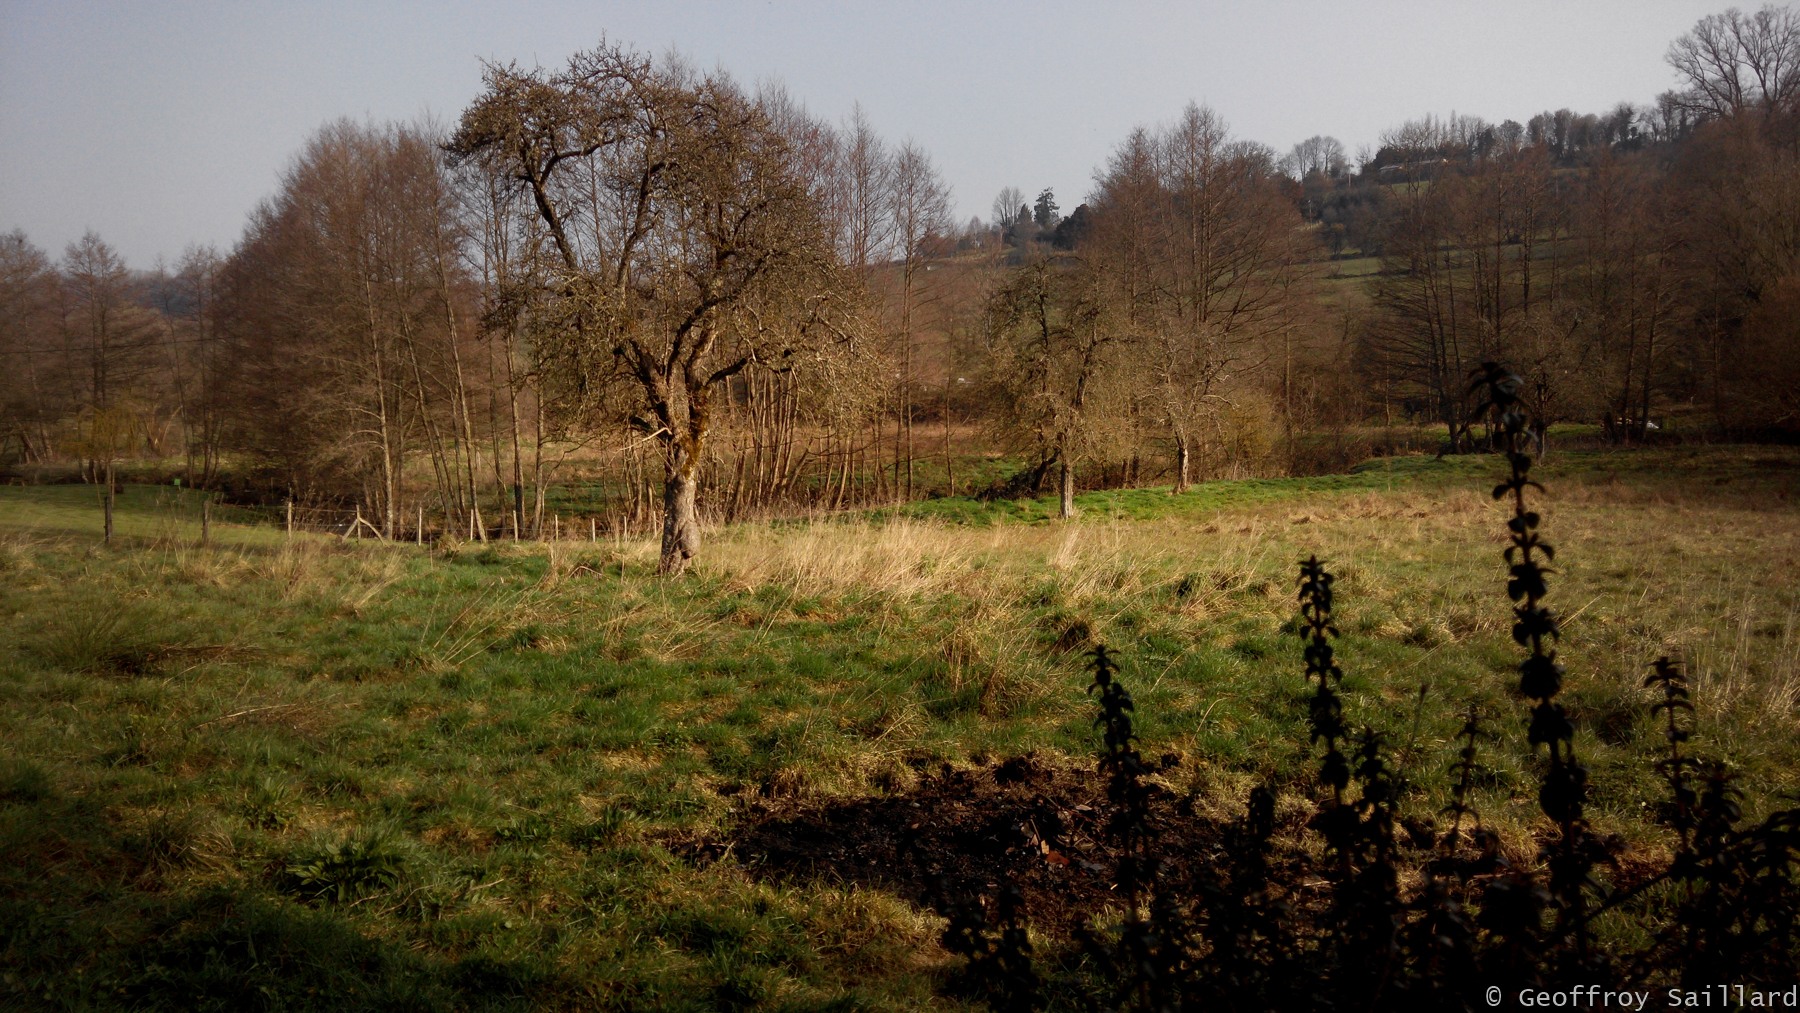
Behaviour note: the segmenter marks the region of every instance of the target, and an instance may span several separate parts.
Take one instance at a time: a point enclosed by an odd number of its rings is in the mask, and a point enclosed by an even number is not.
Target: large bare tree
[[[664,448],[662,573],[679,573],[698,549],[697,487],[721,385],[757,362],[772,360],[823,324],[826,278],[836,263],[819,193],[790,142],[763,107],[722,74],[700,75],[680,65],[657,66],[648,59],[604,42],[555,71],[494,65],[486,71],[486,92],[467,109],[446,149],[456,161],[476,165],[529,198],[522,203],[547,231],[556,269],[530,297],[557,326],[540,330],[537,359],[582,387],[624,378],[642,407],[641,424]]]
[[[1266,355],[1266,344],[1294,324],[1294,289],[1308,252],[1296,210],[1279,192],[1269,151],[1231,139],[1225,122],[1210,109],[1190,103],[1179,120],[1158,135],[1139,130],[1130,135],[1098,177],[1092,198],[1096,220],[1090,260],[1134,345],[1146,379],[1138,404],[1171,435],[1175,450],[1175,492],[1189,488],[1193,456],[1209,422],[1215,424],[1232,377],[1252,371]]]
[[[1749,15],[1734,7],[1704,18],[1671,45],[1666,60],[1684,78],[1688,88],[1676,93],[1677,101],[1691,111],[1707,118],[1725,119],[1752,114],[1766,125],[1793,113],[1800,100],[1800,10],[1770,4]]]

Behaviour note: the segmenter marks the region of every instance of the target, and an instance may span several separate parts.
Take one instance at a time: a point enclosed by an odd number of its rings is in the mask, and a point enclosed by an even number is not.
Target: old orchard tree
[[[530,335],[542,381],[573,393],[559,402],[596,417],[614,390],[637,402],[632,422],[664,447],[665,474],[661,572],[678,573],[697,549],[696,487],[716,406],[729,378],[759,364],[781,367],[795,346],[831,329],[826,320],[837,266],[819,195],[817,168],[764,101],[744,94],[729,78],[653,62],[603,42],[556,72],[489,66],[485,93],[465,112],[446,148],[455,162],[518,195],[512,220],[492,224],[513,231],[528,254],[503,280],[489,316]]]

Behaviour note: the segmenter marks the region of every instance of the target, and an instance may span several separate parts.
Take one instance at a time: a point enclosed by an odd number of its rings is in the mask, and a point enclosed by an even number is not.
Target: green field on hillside
[[[658,579],[650,541],[389,545],[235,525],[222,515],[201,547],[196,500],[158,487],[127,487],[113,547],[100,545],[97,493],[84,486],[0,488],[0,888],[0,1006],[63,1009],[960,1009],[938,913],[892,882],[861,874],[855,841],[820,842],[816,869],[766,845],[769,822],[848,802],[932,808],[923,792],[1022,755],[1051,772],[1091,769],[1096,745],[1085,652],[1103,642],[1122,659],[1145,751],[1179,761],[1159,777],[1203,817],[1234,818],[1253,784],[1275,785],[1282,813],[1297,820],[1316,803],[1295,605],[1296,562],[1315,553],[1335,570],[1348,719],[1386,729],[1412,784],[1407,807],[1427,815],[1443,806],[1461,715],[1477,706],[1493,735],[1475,804],[1520,862],[1531,862],[1541,818],[1515,673],[1495,457],[1377,459],[1346,475],[1083,494],[1077,520],[1057,523],[1054,499],[990,502],[948,497],[897,509],[715,530],[686,577]],[[1557,454],[1538,468],[1545,535],[1557,548],[1551,591],[1596,824],[1642,855],[1666,854],[1669,832],[1646,817],[1662,786],[1651,767],[1663,743],[1642,678],[1658,655],[1681,658],[1695,686],[1697,748],[1740,770],[1752,814],[1800,794],[1800,451],[1721,447]]]

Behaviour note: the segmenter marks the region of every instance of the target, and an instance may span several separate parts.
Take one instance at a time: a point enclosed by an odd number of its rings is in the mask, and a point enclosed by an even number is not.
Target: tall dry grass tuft
[[[1053,526],[954,527],[910,518],[880,522],[815,522],[793,527],[741,528],[714,542],[695,565],[721,580],[728,590],[749,591],[776,586],[797,595],[898,601],[953,595],[972,603],[1011,607],[1028,600],[1074,607],[1154,593],[1166,583],[1167,547],[1174,535],[1169,524],[1107,521]],[[1214,577],[1223,584],[1243,583],[1269,557],[1270,547],[1259,538],[1220,540]]]
[[[261,557],[255,567],[256,576],[265,582],[275,584],[280,601],[292,601],[309,596],[333,581],[325,571],[325,551],[318,541],[310,538],[287,542],[278,549]]]
[[[36,568],[34,557],[42,550],[39,541],[28,533],[20,532],[7,532],[0,535],[0,574],[9,576],[23,574]]]
[[[900,598],[936,594],[965,584],[978,556],[975,540],[969,533],[919,521],[897,520],[884,523],[857,522],[851,523],[814,522],[796,527],[762,527],[743,529],[714,543],[701,565],[723,578],[729,588],[749,590],[776,585],[806,596],[882,595]]]
[[[343,608],[352,614],[359,614],[406,574],[406,558],[397,552],[379,551],[372,553],[360,553],[349,556],[347,564],[334,575],[336,579],[333,586],[337,590]]]
[[[552,590],[541,585],[512,589],[500,588],[474,595],[452,594],[438,597],[430,605],[416,645],[416,658],[427,671],[442,672],[458,669],[477,656],[507,644],[520,647],[561,649],[565,642],[542,633],[541,626],[559,622],[568,616],[572,606],[558,604]]]
[[[1774,619],[1763,596],[1756,591],[1740,591],[1699,637],[1699,642],[1685,653],[1695,691],[1707,699],[1710,707],[1727,724],[1745,721],[1791,722],[1800,706],[1800,607],[1790,607],[1782,618]]]

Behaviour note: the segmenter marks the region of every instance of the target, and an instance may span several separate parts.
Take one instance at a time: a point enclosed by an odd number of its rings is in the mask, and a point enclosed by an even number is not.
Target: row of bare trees
[[[1655,411],[1675,403],[1697,401],[1720,426],[1743,432],[1800,429],[1794,396],[1796,346],[1786,306],[1800,258],[1800,15],[1771,6],[1752,16],[1735,10],[1704,19],[1670,49],[1669,59],[1688,85],[1665,99],[1691,115],[1693,125],[1677,142],[1593,147],[1577,167],[1560,164],[1550,143],[1459,149],[1453,138],[1471,131],[1431,119],[1412,122],[1384,137],[1384,149],[1400,153],[1399,172],[1385,175],[1380,237],[1383,271],[1361,333],[1359,360],[1374,389],[1390,398],[1426,404],[1457,440],[1463,378],[1477,362],[1500,359],[1519,365],[1532,380],[1534,407],[1544,420],[1597,421],[1613,439],[1641,438]],[[1454,149],[1464,153],[1454,162],[1426,157]]]
[[[0,410],[0,456],[30,463],[59,458],[77,462],[85,479],[98,481],[115,458],[136,452],[184,458],[185,474],[201,482],[216,473],[218,438],[213,392],[218,382],[215,360],[209,356],[210,296],[220,260],[210,250],[190,249],[173,275],[160,267],[152,276],[135,276],[111,247],[91,232],[67,248],[60,263],[54,263],[20,231],[0,236]]]
[[[1546,116],[1514,131],[1461,116],[1405,123],[1354,173],[1337,141],[1315,136],[1285,156],[1231,135],[1216,112],[1191,104],[1172,123],[1132,131],[1098,171],[1086,202],[1064,219],[1047,189],[1031,207],[1017,187],[1001,192],[991,223],[953,224],[948,189],[922,147],[885,141],[859,110],[843,125],[822,124],[777,88],[748,93],[728,77],[604,44],[555,69],[489,66],[484,90],[451,130],[336,122],[306,144],[229,258],[192,250],[173,271],[134,275],[93,235],[53,262],[17,232],[0,240],[0,458],[74,461],[93,480],[120,454],[176,459],[186,482],[361,507],[378,534],[394,538],[426,516],[453,534],[539,534],[559,495],[614,527],[661,527],[663,569],[677,572],[697,550],[701,521],[971,491],[991,455],[1017,454],[1014,491],[1055,483],[1068,514],[1077,484],[1170,482],[1293,469],[1323,422],[1342,430],[1404,404],[1464,440],[1460,387],[1474,363],[1503,358],[1525,371],[1542,418],[1600,422],[1612,438],[1641,438],[1653,416],[1681,403],[1737,430],[1799,430],[1800,208],[1800,34],[1791,8],[1705,18],[1668,53],[1684,85],[1658,103],[1671,130],[1577,130],[1582,118]],[[1340,258],[1380,257],[1373,279],[1334,279]],[[1331,215],[1351,205],[1364,217],[1352,235]]]

